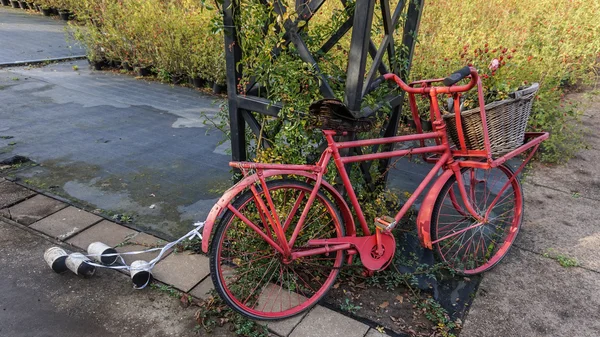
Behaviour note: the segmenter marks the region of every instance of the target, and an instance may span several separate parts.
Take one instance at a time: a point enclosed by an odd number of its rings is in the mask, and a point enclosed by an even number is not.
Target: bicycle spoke
[[[284,238],[272,231],[275,240],[287,240],[298,227],[301,210],[306,210],[304,226],[297,234],[295,247],[290,247],[292,252],[315,248],[306,245],[312,238],[323,239],[340,237],[343,233],[342,223],[331,202],[327,201],[321,193],[317,194],[310,207],[306,207],[307,196],[314,190],[314,186],[295,181],[280,180],[275,182],[267,182],[269,197],[260,189],[255,189],[252,194],[246,193],[247,197],[240,197],[236,204],[227,205],[231,215],[223,218],[224,222],[217,257],[219,261],[215,287],[222,296],[237,310],[252,317],[285,318],[305,308],[307,304],[314,304],[333,283],[343,261],[343,251],[330,252],[328,256],[320,254],[292,260],[278,245],[273,246],[264,230],[277,217],[282,221]],[[268,212],[261,214],[261,202],[268,207]]]
[[[463,175],[469,200],[463,200],[461,195],[456,193],[458,186],[457,180],[453,178],[438,199],[434,208],[435,220],[432,240],[438,255],[456,269],[467,274],[478,273],[490,268],[504,256],[515,238],[516,230],[520,226],[522,202],[520,185],[516,179],[510,180],[513,175],[509,168],[501,166],[490,170],[472,169],[466,169]],[[470,202],[480,216],[489,215],[480,224],[470,217],[461,214],[463,205]],[[489,204],[496,200],[494,206]]]

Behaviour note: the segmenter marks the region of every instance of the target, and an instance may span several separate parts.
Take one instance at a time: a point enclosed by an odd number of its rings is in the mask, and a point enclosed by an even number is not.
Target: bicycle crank
[[[377,271],[385,269],[391,261],[394,255],[396,247],[395,239],[391,233],[387,232],[382,232],[376,231],[376,233],[370,236],[354,237],[344,237],[328,239],[315,239],[309,240],[307,244],[313,246],[323,246],[327,247],[331,245],[350,244],[356,249],[359,254],[361,261],[365,268],[372,271]]]

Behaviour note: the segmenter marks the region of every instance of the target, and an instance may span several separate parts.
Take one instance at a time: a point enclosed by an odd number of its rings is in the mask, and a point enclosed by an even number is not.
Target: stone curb
[[[129,246],[143,248],[154,243],[164,242],[162,239],[136,230],[128,226],[110,221],[103,216],[91,213],[74,206],[72,202],[11,181],[0,178],[0,182],[17,186],[22,189],[26,188],[36,193],[27,193],[0,211],[0,218],[14,224],[18,225],[47,238],[52,242],[66,244],[75,251],[83,251],[89,241],[100,240],[118,248]],[[320,305],[317,305],[309,311],[285,320],[265,323],[273,335],[284,337],[310,337],[317,333],[321,336],[325,331],[328,336],[353,337],[382,337],[386,336],[366,324]],[[206,299],[206,293],[212,289],[207,258],[199,254],[172,253],[165,256],[156,266],[153,272],[157,281],[189,294],[198,299]],[[30,212],[39,218],[33,223],[19,222],[27,212],[27,202],[37,196],[50,198],[64,204],[60,207],[48,208],[45,214],[40,214],[40,210],[32,208]],[[10,208],[19,206],[21,218],[10,219]],[[73,219],[78,220],[77,215],[88,220],[82,225],[74,224]],[[5,190],[0,187],[0,195],[5,196]],[[60,230],[67,231],[64,235]]]
[[[43,59],[32,60],[18,61],[12,62],[0,63],[0,68],[13,67],[25,66],[39,64],[49,62],[62,62],[78,60],[86,59],[88,57],[85,55],[77,55],[75,56],[62,57]]]

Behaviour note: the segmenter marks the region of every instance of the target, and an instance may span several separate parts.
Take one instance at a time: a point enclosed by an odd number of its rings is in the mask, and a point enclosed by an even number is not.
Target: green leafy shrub
[[[539,81],[541,85],[530,121],[530,130],[546,130],[551,132],[551,138],[543,144],[542,159],[555,162],[567,159],[577,151],[582,143],[576,124],[578,109],[564,99],[565,92],[575,85],[589,83],[594,79],[600,48],[600,21],[595,19],[600,13],[600,9],[596,2],[547,0],[528,2],[512,0],[486,1],[432,0],[425,3],[411,75],[412,79],[443,77],[466,64],[472,64],[483,73],[487,100],[500,99],[520,86]],[[205,78],[222,84],[225,80],[222,34],[214,29],[222,27],[219,12],[201,2],[189,0],[140,0],[122,1],[100,0],[40,0],[42,6],[72,9],[76,16],[75,35],[89,47],[90,58],[125,61],[134,66],[153,66],[167,79],[171,74]],[[264,96],[284,105],[279,119],[258,116],[265,129],[261,136],[274,147],[264,153],[254,147],[250,149],[252,156],[261,160],[303,162],[314,152],[311,146],[321,140],[321,134],[306,127],[305,113],[310,102],[320,98],[318,77],[315,69],[301,61],[293,44],[284,44],[278,22],[296,16],[289,5],[287,13],[280,17],[257,0],[239,1],[239,20],[241,43],[244,53],[241,65],[247,75],[243,80],[244,84],[255,81],[260,84]],[[352,13],[353,3],[346,10],[339,2],[327,1],[304,29],[303,36],[310,50],[316,52],[323,42]],[[331,82],[336,96],[342,99],[350,34],[347,34],[329,54],[316,56],[319,68]],[[381,24],[376,24],[371,31],[375,45],[380,42],[383,30]],[[489,71],[489,65],[495,58],[500,62],[500,69],[493,73]],[[406,52],[398,42],[402,40],[400,31],[394,34],[397,50]],[[408,66],[405,57],[392,61],[402,69]],[[281,48],[282,54],[276,59],[271,53],[276,48]],[[376,8],[374,22],[381,23],[380,11]],[[392,8],[398,2],[391,0]],[[548,8],[557,9],[549,14]]]

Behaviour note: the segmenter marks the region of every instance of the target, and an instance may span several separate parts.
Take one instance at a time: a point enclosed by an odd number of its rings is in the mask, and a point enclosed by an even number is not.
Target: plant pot
[[[429,119],[425,119],[421,118],[421,122],[422,130],[425,131],[431,131],[433,130],[432,123]]]
[[[411,118],[409,118],[407,122],[407,125],[413,129],[417,130],[416,129],[416,125],[415,121]]]
[[[52,8],[52,14],[55,15],[59,15],[59,10],[56,8],[52,7],[51,10]]]
[[[176,74],[172,74],[171,77],[171,82],[176,85],[180,84],[186,81],[186,76],[184,75]]]
[[[28,2],[23,1],[19,1],[20,8],[23,9],[29,9],[29,7],[27,3]]]
[[[124,70],[128,71],[132,71],[134,70],[132,66],[126,61],[122,61],[124,62],[121,62],[121,66]]]
[[[205,87],[205,86],[207,82],[206,80],[198,76],[197,77],[193,77],[191,80],[191,85],[192,83],[194,87],[199,88]]]
[[[27,2],[27,4],[29,7],[29,9],[36,11],[37,9],[36,5],[32,2]]]
[[[52,10],[49,8],[45,8],[41,7],[41,11],[44,16],[51,16],[52,14]]]
[[[9,6],[11,5],[10,0],[0,0],[1,4],[5,6]]]
[[[106,61],[102,60],[88,60],[89,63],[94,69],[99,71],[106,67]]]
[[[120,68],[121,63],[119,62],[121,61],[113,60],[106,60],[106,66],[110,68],[116,69]]]
[[[228,86],[219,84],[216,82],[214,82],[213,87],[213,93],[216,94],[221,94],[227,91],[227,87]]]
[[[136,67],[135,70],[137,73],[137,75],[141,77],[150,76],[150,67]]]
[[[11,4],[13,8],[20,8],[19,1],[15,0],[11,0]]]
[[[67,21],[68,21],[72,19],[72,13],[70,11],[64,10],[59,10],[59,15],[62,20]]]

